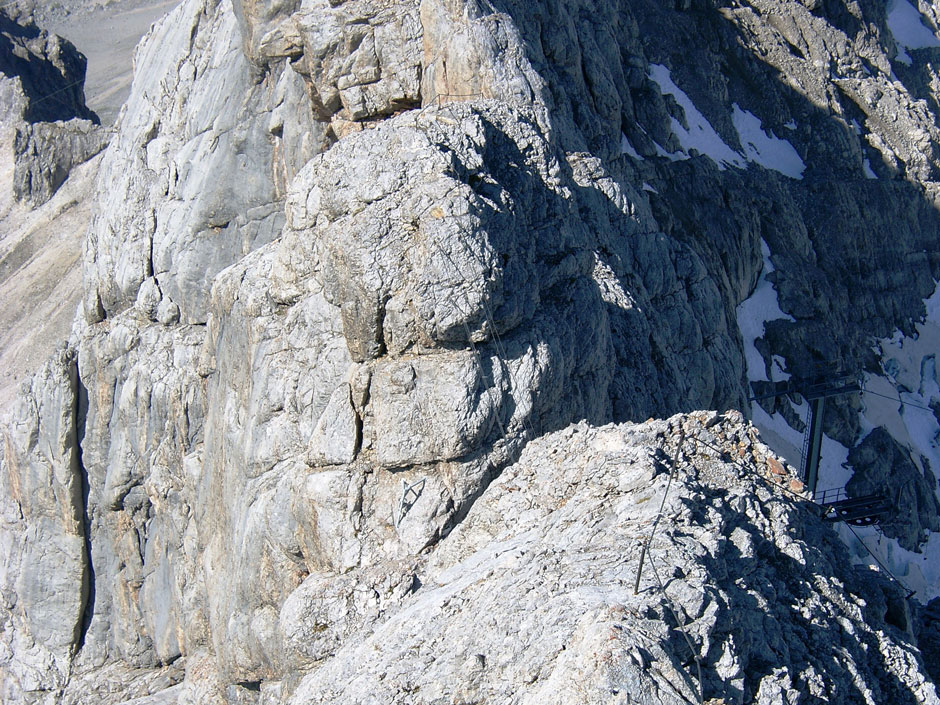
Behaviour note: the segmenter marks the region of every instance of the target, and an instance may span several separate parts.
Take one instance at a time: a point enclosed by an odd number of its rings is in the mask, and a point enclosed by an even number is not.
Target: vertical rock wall
[[[0,539],[4,548],[0,585],[5,611],[0,640],[7,654],[16,653],[19,658],[2,664],[4,698],[13,700],[20,695],[20,690],[47,691],[63,687],[69,680],[71,660],[83,641],[87,620],[91,575],[85,519],[85,475],[78,443],[82,429],[84,409],[80,407],[78,375],[74,350],[59,349],[23,391],[3,432],[2,473],[2,521]]]

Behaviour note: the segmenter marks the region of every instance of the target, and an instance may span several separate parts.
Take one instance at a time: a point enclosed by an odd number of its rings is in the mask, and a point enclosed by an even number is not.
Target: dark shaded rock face
[[[919,611],[916,628],[919,647],[922,653],[926,670],[935,683],[940,681],[940,598],[935,598]]]
[[[900,545],[909,550],[916,550],[925,539],[928,533],[940,530],[940,503],[936,497],[937,480],[932,469],[925,459],[919,459],[924,466],[922,470],[915,464],[906,450],[881,427],[873,431],[857,446],[850,451],[848,462],[856,470],[846,489],[851,496],[861,496],[883,493],[894,502],[895,507],[892,515],[880,524],[886,536],[897,538]]]
[[[97,127],[99,118],[84,104],[85,57],[67,40],[43,31],[31,24],[19,24],[0,8],[0,94],[3,98],[5,113],[0,120],[0,139],[11,141],[14,162],[13,197],[34,207],[47,202],[66,179],[71,169],[98,153],[107,145],[110,135]]]
[[[41,30],[34,25],[21,25],[0,8],[0,72],[9,79],[18,78],[27,103],[23,118],[30,123],[64,121],[79,118],[97,123],[97,116],[85,106],[83,87],[86,67],[85,57],[67,40]]]
[[[814,378],[820,369],[882,375],[880,352],[872,342],[899,332],[913,337],[926,314],[924,300],[934,292],[940,269],[936,93],[928,87],[940,63],[940,47],[910,48],[911,64],[900,61],[901,43],[889,33],[886,3],[874,2],[791,3],[766,0],[736,5],[706,2],[687,3],[683,11],[661,3],[630,3],[639,32],[624,43],[654,63],[664,64],[727,145],[737,148],[732,110],[746,110],[760,118],[762,129],[791,143],[806,166],[801,179],[786,178],[770,168],[716,169],[712,160],[697,158],[672,163],[648,159],[638,165],[639,174],[656,192],[649,196],[654,215],[664,231],[702,255],[728,301],[743,294],[734,287],[748,284],[745,253],[752,258],[761,239],[767,244],[775,270],[770,276],[782,310],[791,318],[769,321],[756,344],[768,371],[775,355],[794,379]],[[656,152],[648,136],[664,146],[670,119],[687,120],[683,108],[642,97],[648,82],[623,109],[624,131],[638,152],[649,158]],[[935,485],[924,479],[895,518],[892,531],[906,535],[905,546],[918,551],[927,537],[923,529],[937,527]],[[858,394],[828,400],[824,428],[827,436],[852,449],[863,434]],[[898,446],[881,463],[921,464],[917,448]],[[775,405],[798,431],[802,427],[786,400]],[[761,405],[774,411],[773,399]]]

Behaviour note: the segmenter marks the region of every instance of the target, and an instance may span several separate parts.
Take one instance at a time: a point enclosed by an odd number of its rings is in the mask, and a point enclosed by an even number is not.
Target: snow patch
[[[839,536],[849,547],[853,563],[869,565],[876,570],[880,570],[869,553],[873,554],[907,588],[914,591],[918,600],[925,604],[940,595],[940,534],[931,534],[923,548],[923,553],[911,552],[899,546],[896,540],[890,539],[881,534],[876,527],[850,527],[840,522],[836,525]]]
[[[764,131],[760,119],[751,113],[740,108],[737,104],[733,104],[732,119],[748,160],[777,171],[792,178],[801,179],[806,166],[794,147],[788,142]]]
[[[791,427],[780,413],[769,414],[755,402],[752,406],[752,423],[759,429],[762,440],[777,454],[785,458],[792,467],[799,469],[801,465],[803,434]],[[802,407],[807,406],[804,401]]]
[[[938,286],[932,295],[925,300],[925,304],[927,315],[927,321],[940,326],[940,286]]]
[[[676,161],[688,159],[693,149],[709,157],[722,169],[732,166],[744,169],[749,161],[770,169],[775,170],[789,177],[801,179],[806,166],[790,142],[763,130],[759,118],[733,103],[732,120],[744,150],[743,154],[728,146],[684,91],[675,84],[667,67],[659,64],[650,64],[650,79],[659,86],[662,95],[671,95],[683,109],[688,125],[688,130],[676,118],[671,118],[671,128],[682,148],[676,153],[668,152],[656,142],[657,155]],[[791,129],[796,129],[796,123],[792,120],[786,126]],[[622,142],[622,151],[629,149]]]
[[[795,320],[780,309],[777,293],[767,276],[775,270],[770,258],[770,248],[762,239],[761,250],[763,258],[763,267],[756,286],[751,296],[740,304],[736,310],[738,326],[744,343],[745,360],[748,381],[785,381],[790,375],[783,370],[784,360],[776,355],[771,359],[769,380],[764,359],[755,345],[756,340],[765,334],[765,325],[769,320]],[[770,415],[756,402],[751,405],[751,421],[758,427],[765,442],[794,467],[799,469],[801,462],[803,434],[790,426],[779,412]],[[799,407],[790,402],[795,412],[805,418],[807,407],[805,400]]]
[[[863,164],[863,170],[866,178],[871,179],[878,179],[877,174],[873,170],[870,162],[868,158],[865,158]]]
[[[755,341],[764,335],[766,322],[781,319],[793,321],[795,320],[780,309],[777,293],[766,276],[775,270],[770,259],[770,249],[766,242],[762,240],[761,247],[763,266],[758,282],[752,295],[736,307],[737,320],[744,344],[748,381],[779,381],[768,379],[763,358],[755,345]]]
[[[863,437],[878,427],[884,427],[896,441],[910,450],[913,461],[925,472],[925,458],[931,472],[940,476],[940,427],[930,405],[940,403],[940,382],[937,359],[940,354],[940,288],[940,284],[926,301],[926,318],[916,326],[916,335],[907,338],[899,331],[877,343],[875,351],[883,361],[884,374],[865,376],[860,421]],[[851,551],[854,562],[878,568],[872,554],[924,603],[940,596],[940,533],[930,533],[920,553],[907,551],[872,527],[851,527],[839,522],[835,528]],[[764,266],[753,294],[737,307],[737,319],[743,342],[749,381],[779,381],[787,378],[782,359],[774,355],[768,368],[754,343],[764,334],[767,321],[782,319],[794,320],[780,310],[777,294],[766,276],[774,270],[766,242],[761,243]],[[751,408],[753,424],[758,427],[765,442],[794,467],[800,467],[804,434],[789,426],[781,413],[768,414],[755,402]],[[821,452],[818,491],[845,487],[854,473],[848,462],[849,449],[824,435]],[[807,418],[808,405],[805,401],[798,406],[791,402],[792,410],[802,418]]]
[[[729,165],[743,167],[745,163],[741,155],[735,151],[724,142],[701,112],[697,109],[689,97],[672,81],[669,69],[664,65],[650,64],[650,77],[659,87],[663,95],[672,95],[684,111],[689,128],[687,130],[676,118],[671,118],[671,126],[682,147],[682,155],[665,155],[676,160],[688,158],[690,150],[694,149],[710,157],[722,170]]]
[[[622,133],[621,146],[621,153],[626,154],[631,157],[638,160],[643,160],[643,158],[635,149],[630,141],[625,134]]]
[[[817,485],[817,493],[829,489],[839,489],[844,488],[852,476],[853,470],[847,465],[849,449],[843,445],[823,434]]]
[[[930,407],[930,403],[940,403],[940,384],[937,377],[937,355],[940,350],[940,285],[925,302],[927,314],[925,320],[917,324],[915,335],[908,338],[897,330],[891,337],[879,340],[876,350],[882,360],[883,374],[865,376],[861,421],[863,431],[869,432],[878,427],[884,427],[893,438],[910,451],[912,459],[923,472],[924,458],[934,474],[940,473],[940,426]],[[921,554],[900,548],[896,540],[885,538],[874,528],[854,528],[858,538],[846,527],[840,525],[840,534],[849,546],[855,550],[857,562],[868,563],[872,560],[859,540],[897,577],[909,588],[916,591],[918,599],[925,602],[940,596],[940,533],[930,534]]]
[[[897,441],[909,449],[915,463],[921,466],[921,458],[926,458],[933,473],[940,473],[940,448],[938,442],[940,427],[930,405],[940,403],[940,387],[937,376],[937,356],[940,351],[940,324],[937,320],[938,295],[936,291],[926,302],[928,313],[926,320],[916,325],[916,337],[895,336],[879,341],[880,355],[883,361],[884,375],[867,375],[863,399],[865,419],[874,427],[884,426]]]
[[[887,10],[887,20],[888,26],[898,45],[897,61],[911,66],[912,60],[907,50],[940,47],[940,41],[931,28],[925,25],[922,14],[906,0],[890,0]]]

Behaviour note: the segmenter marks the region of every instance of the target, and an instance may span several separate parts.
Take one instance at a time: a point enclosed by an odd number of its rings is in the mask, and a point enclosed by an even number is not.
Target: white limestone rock
[[[409,0],[391,5],[373,0],[354,0],[338,3],[321,0],[306,0],[292,19],[303,46],[297,49],[302,56],[298,70],[308,79],[314,111],[322,119],[329,120],[335,115],[349,122],[391,114],[397,110],[412,108],[419,103],[422,50],[422,29],[418,14],[419,1]]]
[[[206,643],[203,575],[198,560],[197,526],[190,521],[194,508],[193,486],[198,478],[206,412],[203,384],[195,369],[204,332],[201,327],[164,327],[142,319],[132,310],[87,332],[78,351],[79,374],[87,393],[88,409],[82,446],[82,462],[88,477],[87,520],[91,533],[95,594],[80,656],[83,668],[118,658],[139,667],[150,667],[176,659],[182,652]]]
[[[417,358],[400,360],[377,365],[372,381],[370,402],[375,432],[373,443],[377,462],[384,467],[399,467],[442,460],[449,460],[465,455],[479,445],[494,427],[495,403],[501,395],[491,392],[481,374],[474,355],[470,351],[458,354],[438,354],[426,359]]]
[[[888,604],[904,598],[900,589],[886,580],[854,570],[834,534],[821,522],[813,505],[774,488],[748,449],[748,428],[729,415],[716,423],[701,414],[637,426],[573,427],[538,439],[488,488],[457,529],[434,550],[419,575],[421,587],[365,638],[353,638],[301,682],[289,702],[439,702],[441,698],[485,701],[678,703],[708,699],[769,703],[782,692],[816,692],[820,698],[866,694],[875,701],[939,702],[934,687],[919,671],[917,651],[904,625],[892,624]],[[641,552],[661,503],[665,510],[646,557],[637,595],[633,593]],[[733,462],[713,451],[712,446],[741,459]],[[675,477],[669,477],[675,453],[679,453]],[[685,428],[684,444],[678,448],[680,426]]]
[[[162,299],[162,294],[154,277],[149,277],[142,282],[137,294],[135,305],[140,312],[148,319],[152,320],[156,320],[157,311]]]
[[[276,236],[283,218],[277,205],[278,185],[291,173],[290,160],[304,153],[285,155],[278,150],[284,132],[272,123],[272,112],[296,94],[286,87],[291,69],[282,61],[261,83],[255,82],[251,65],[241,50],[241,39],[229,0],[182,3],[153,28],[138,48],[137,63],[148,68],[137,73],[129,102],[118,120],[117,133],[101,167],[98,212],[86,242],[85,261],[86,291],[85,312],[91,322],[122,310],[135,300],[139,286],[148,276],[156,277],[162,291],[179,305],[183,322],[205,323],[210,281],[217,272]],[[298,143],[316,130],[300,109],[290,138]]]
[[[0,459],[0,541],[4,549],[0,572],[0,587],[5,615],[0,630],[0,672],[3,676],[3,697],[12,701],[24,698],[27,691],[51,691],[67,683],[73,658],[86,626],[91,574],[87,547],[92,537],[86,536],[83,469],[78,440],[83,431],[84,409],[80,408],[78,381],[74,349],[62,347],[29,382],[4,423]]]
[[[181,313],[178,305],[167,297],[163,297],[158,305],[155,313],[157,321],[166,326],[172,325],[179,322]]]
[[[361,423],[352,404],[350,385],[344,383],[336,388],[319,419],[311,437],[309,454],[310,462],[315,465],[343,464],[352,462],[359,447],[361,435]]]
[[[765,703],[789,696],[936,702],[906,627],[901,593],[872,574],[859,575],[810,510],[743,476],[728,456],[761,473],[767,456],[738,417],[696,416],[640,426],[600,426],[606,422],[743,404],[748,392],[735,315],[762,268],[761,238],[775,241],[782,306],[793,312],[795,329],[768,326],[766,352],[782,340],[793,364],[834,355],[830,331],[854,331],[854,350],[866,350],[852,299],[842,291],[846,223],[906,224],[888,245],[919,263],[913,287],[881,268],[852,291],[891,292],[863,307],[882,325],[903,320],[937,265],[928,255],[932,204],[911,183],[871,184],[857,178],[865,148],[848,127],[854,111],[838,95],[858,95],[868,142],[893,155],[879,173],[895,169],[933,190],[933,115],[883,76],[891,67],[865,3],[857,41],[808,8],[784,0],[685,13],[689,3],[504,2],[498,7],[455,1],[186,0],[140,45],[136,85],[102,165],[97,217],[87,240],[85,314],[72,333],[80,378],[67,394],[62,371],[35,378],[31,397],[53,400],[30,413],[0,479],[69,489],[35,494],[40,520],[7,505],[0,657],[11,699],[79,701],[86,690],[108,705],[135,697],[183,702],[629,702],[695,702],[697,679],[683,664],[700,657],[706,697]],[[756,164],[740,170],[679,149],[673,128],[695,118],[649,78],[649,64],[677,54],[694,58],[673,73],[733,147],[732,100],[752,107],[807,160],[805,184]],[[668,567],[665,598],[648,570],[639,595],[631,594],[637,547],[648,533],[667,479],[662,471],[680,423],[722,450],[686,445],[649,563]],[[90,585],[78,636],[75,597],[50,621],[35,617],[51,582],[45,545],[63,547],[72,567],[56,576],[75,596]],[[75,506],[74,477],[53,471],[79,450],[89,487]],[[161,693],[132,690],[171,663],[187,669]],[[88,392],[83,437],[45,430],[79,411]],[[690,653],[670,610],[689,620]],[[814,229],[830,212],[844,215],[825,234]],[[90,541],[90,564],[82,566],[78,530]],[[850,212],[860,202],[885,212],[865,218]],[[781,72],[803,89],[780,93]],[[30,526],[48,544],[21,543]],[[46,458],[32,437],[55,439]],[[896,109],[901,126],[877,127]]]

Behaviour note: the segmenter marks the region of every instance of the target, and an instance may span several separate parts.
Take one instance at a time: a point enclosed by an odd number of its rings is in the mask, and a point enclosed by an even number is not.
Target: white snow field
[[[678,138],[683,150],[679,153],[665,155],[675,159],[687,159],[692,148],[708,156],[722,169],[729,165],[744,167],[746,160],[724,142],[705,117],[695,106],[689,97],[672,81],[669,69],[664,65],[650,64],[650,77],[659,87],[663,95],[672,95],[684,111],[689,126],[688,130],[676,119],[672,117],[672,129]]]
[[[908,65],[912,65],[912,60],[906,49],[914,49],[940,47],[940,40],[930,28],[924,24],[923,16],[916,7],[906,0],[890,0],[887,9],[887,18],[888,26],[898,45],[898,50],[897,60]]]
[[[766,168],[775,170],[794,179],[801,179],[805,168],[805,164],[791,143],[766,132],[762,129],[760,119],[751,113],[740,108],[737,104],[733,104],[733,123],[738,133],[748,161],[755,162]]]
[[[806,166],[794,147],[789,142],[763,130],[760,119],[733,103],[732,121],[744,150],[744,155],[728,146],[684,91],[675,84],[667,67],[659,64],[650,64],[650,77],[659,87],[662,95],[671,95],[683,109],[688,125],[688,130],[675,118],[671,118],[671,127],[681,146],[681,150],[671,154],[657,144],[658,153],[673,160],[688,159],[693,149],[709,157],[722,169],[732,166],[744,169],[749,162],[774,170],[791,178],[801,179]],[[633,156],[636,152],[624,136],[622,151]]]

